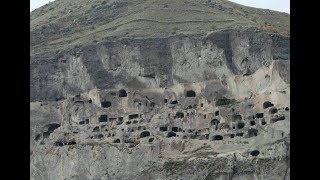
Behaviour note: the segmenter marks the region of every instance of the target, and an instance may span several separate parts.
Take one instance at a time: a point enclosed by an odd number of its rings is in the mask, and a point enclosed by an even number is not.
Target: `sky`
[[[266,9],[277,10],[275,11],[285,12],[290,14],[290,0],[229,0],[231,1],[240,4],[253,7]],[[32,11],[37,8],[42,6],[50,2],[55,1],[53,0],[30,0],[30,11]]]

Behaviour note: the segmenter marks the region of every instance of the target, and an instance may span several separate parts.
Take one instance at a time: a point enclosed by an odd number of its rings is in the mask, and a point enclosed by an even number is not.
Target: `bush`
[[[176,32],[178,29],[178,27],[173,27],[172,30],[173,32],[171,33],[176,34]]]
[[[236,102],[235,99],[229,99],[225,97],[223,97],[219,99],[216,101],[216,106],[222,106],[226,105],[233,104]]]
[[[213,30],[217,29],[215,28],[217,27],[213,24],[209,27]]]

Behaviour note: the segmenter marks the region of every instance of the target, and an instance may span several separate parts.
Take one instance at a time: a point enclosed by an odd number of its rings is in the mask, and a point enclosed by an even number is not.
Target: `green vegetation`
[[[201,150],[211,149],[210,148],[212,147],[209,145],[204,145],[206,146],[202,146],[192,151],[187,151],[182,153],[185,154],[189,153],[192,154],[197,152]]]
[[[207,4],[200,3],[197,1],[185,3],[184,1],[172,1],[168,0],[156,1],[134,0],[136,1],[123,0],[107,3],[110,1],[102,0],[69,0],[67,1],[54,1],[46,5],[35,10],[30,13],[30,25],[31,45],[32,51],[31,55],[36,54],[48,53],[52,51],[64,50],[73,48],[77,43],[83,45],[89,44],[95,39],[103,39],[125,37],[164,37],[169,34],[173,34],[182,33],[186,35],[199,34],[205,34],[212,30],[230,28],[237,26],[248,27],[261,27],[261,22],[267,22],[268,26],[263,28],[267,30],[289,35],[290,20],[290,16],[284,13],[265,10],[248,7],[227,1],[214,1],[206,0]],[[163,7],[164,4],[171,4],[164,8],[153,8],[158,6]],[[259,22],[252,21],[258,17]],[[238,15],[240,14],[246,14],[246,16]],[[234,12],[229,10],[234,8]]]
[[[215,30],[217,28],[216,25],[213,24],[209,27],[213,30]]]
[[[175,26],[175,27],[172,28],[172,34],[176,34],[176,33],[178,29],[179,28]]]
[[[170,174],[174,174],[176,172],[180,171],[185,168],[187,164],[186,165],[186,160],[180,161],[175,161],[169,160],[171,161],[167,161],[165,162],[163,167],[166,172]]]
[[[219,99],[216,101],[216,106],[222,106],[234,104],[236,103],[236,100],[234,99],[229,99],[225,97],[223,97]]]

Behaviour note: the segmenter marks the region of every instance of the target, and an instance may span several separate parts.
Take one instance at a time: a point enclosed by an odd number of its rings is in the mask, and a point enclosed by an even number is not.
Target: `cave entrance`
[[[105,108],[111,107],[111,102],[109,101],[102,101],[101,104],[102,107]]]
[[[54,123],[46,125],[48,126],[48,130],[46,131],[49,133],[51,133],[56,129],[60,127],[60,124]]]
[[[99,122],[107,122],[108,120],[108,115],[101,115],[99,118]]]
[[[178,132],[179,130],[179,128],[177,127],[172,127],[172,131],[174,132]]]
[[[219,135],[216,135],[212,137],[212,140],[223,140],[223,136]]]
[[[265,109],[273,106],[275,105],[270,102],[271,101],[266,101],[263,103],[263,108]]]
[[[191,90],[190,90],[186,92],[186,97],[196,97],[196,95],[195,91]]]
[[[237,125],[238,129],[240,129],[244,128],[245,124],[244,122],[239,122]]]
[[[179,118],[184,118],[184,113],[179,111],[179,112],[176,113],[176,117]]]
[[[259,130],[255,129],[252,128],[248,130],[248,135],[249,139],[251,137],[257,136],[258,135],[258,131]]]
[[[144,131],[140,134],[140,138],[142,138],[150,136],[150,132],[148,131]]]
[[[217,119],[213,119],[211,122],[211,126],[217,125],[221,122]]]
[[[139,115],[137,114],[131,114],[133,115],[129,115],[129,119],[135,119],[139,117]]]
[[[167,135],[168,138],[172,137],[176,137],[176,133],[172,132],[169,132]]]
[[[264,117],[264,113],[257,113],[256,116],[258,118],[263,118]]]
[[[127,93],[126,90],[122,89],[120,90],[119,91],[119,97],[127,97]]]
[[[160,132],[167,131],[168,128],[163,126],[164,127],[160,127],[159,130],[162,131]]]

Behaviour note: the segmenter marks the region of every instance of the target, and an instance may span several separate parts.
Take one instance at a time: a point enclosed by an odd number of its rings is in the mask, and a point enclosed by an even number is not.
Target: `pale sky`
[[[253,7],[266,9],[277,10],[275,11],[285,12],[290,14],[290,0],[229,0],[231,1],[240,4]],[[50,2],[55,1],[53,0],[30,0],[30,11],[32,11],[37,8],[42,6]]]

